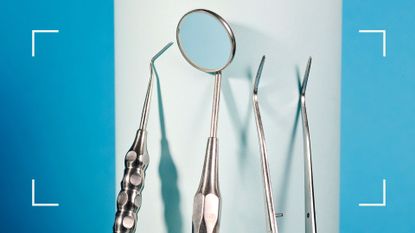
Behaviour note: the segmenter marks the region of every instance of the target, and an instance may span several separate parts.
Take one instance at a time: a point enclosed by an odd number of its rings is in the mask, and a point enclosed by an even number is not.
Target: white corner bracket
[[[58,207],[59,205],[59,203],[36,203],[35,198],[35,179],[32,179],[32,207]]]
[[[359,207],[386,207],[387,202],[386,195],[386,179],[383,179],[383,199],[382,203],[359,203]]]
[[[32,57],[35,57],[35,41],[36,33],[59,33],[59,30],[32,30]]]
[[[382,51],[383,49],[383,57],[386,57],[387,46],[386,45],[386,30],[359,30],[359,33],[380,33],[382,34],[383,42]]]

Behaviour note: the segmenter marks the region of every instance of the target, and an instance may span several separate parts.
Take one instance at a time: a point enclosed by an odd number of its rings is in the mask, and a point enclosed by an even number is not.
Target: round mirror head
[[[177,43],[182,54],[189,63],[196,68],[202,71],[212,73],[221,71],[230,64],[234,57],[236,45],[234,35],[228,23],[221,17],[212,11],[201,9],[197,9],[189,12],[182,17],[177,27],[176,34]]]

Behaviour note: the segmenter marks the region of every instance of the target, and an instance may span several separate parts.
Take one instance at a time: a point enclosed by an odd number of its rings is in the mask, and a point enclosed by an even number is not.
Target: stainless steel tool
[[[217,14],[211,11],[202,9],[197,9],[189,12],[181,18],[176,31],[177,42],[181,52],[185,59],[193,66],[201,71],[214,74],[214,88],[210,131],[210,135],[208,139],[203,169],[199,186],[194,197],[192,221],[192,233],[218,233],[220,225],[221,197],[219,188],[218,167],[218,142],[217,135],[220,94],[221,80],[222,76],[221,71],[227,67],[233,59],[236,45],[234,35],[230,27],[224,19]]]
[[[260,63],[255,80],[254,84],[253,93],[253,107],[255,115],[256,124],[258,135],[259,145],[261,157],[261,163],[263,179],[265,196],[266,210],[266,229],[268,233],[278,233],[278,225],[276,220],[276,216],[273,199],[272,185],[270,176],[268,158],[264,130],[263,126],[259,107],[258,96],[258,88],[263,68],[265,61],[265,56],[263,56]]]
[[[174,42],[170,42],[151,59],[150,66],[150,76],[142,112],[140,125],[133,143],[125,157],[125,165],[124,176],[121,185],[121,190],[118,195],[117,200],[117,210],[113,227],[113,233],[131,233],[135,232],[137,221],[137,214],[141,206],[142,200],[142,192],[144,185],[145,175],[149,162],[149,157],[147,149],[147,131],[146,131],[149,114],[153,82],[153,68],[155,60],[171,46]]]
[[[303,130],[304,148],[304,168],[305,202],[305,233],[317,233],[316,219],[315,204],[314,189],[313,178],[312,155],[311,150],[311,139],[309,126],[306,108],[306,90],[309,77],[312,60],[311,56],[308,61],[301,89],[301,95],[300,99],[301,105],[301,110]]]

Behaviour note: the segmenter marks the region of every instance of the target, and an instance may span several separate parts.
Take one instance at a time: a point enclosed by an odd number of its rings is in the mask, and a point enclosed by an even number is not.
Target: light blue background
[[[74,0],[57,1],[47,0],[38,1],[1,1],[0,6],[0,107],[0,154],[0,220],[1,232],[58,232],[62,233],[87,232],[111,232],[114,213],[114,78],[113,25],[113,2],[109,0],[92,1]],[[57,29],[61,31],[56,34],[39,34],[36,38],[36,57],[31,58],[31,33],[32,29]],[[58,202],[61,207],[31,207],[31,179],[36,179],[36,202]]]
[[[110,232],[114,211],[114,110],[113,1],[59,1],[43,0],[38,1],[1,1],[0,6],[0,102],[1,106],[0,123],[0,169],[1,201],[0,224],[3,232]],[[415,205],[414,152],[415,128],[413,124],[415,106],[412,102],[415,97],[414,61],[411,56],[415,51],[414,40],[415,4],[412,0],[388,1],[371,1],[344,0],[342,111],[342,130],[341,233],[400,232],[415,232],[412,209]],[[59,202],[61,206],[57,208],[31,208],[31,178],[37,179],[37,202]],[[386,29],[388,34],[388,53],[386,58],[382,58],[381,35],[357,33],[359,29]],[[382,178],[387,178],[388,195],[386,208],[369,208],[357,207],[360,202],[382,202]],[[36,43],[36,58],[31,57],[31,29],[60,29],[59,34],[39,34]]]
[[[414,24],[415,20],[415,2],[411,0],[387,1],[374,1],[344,0],[343,33],[343,57],[341,133],[342,140],[341,149],[341,233],[381,233],[385,232],[404,233],[415,232],[415,224],[413,212],[415,205],[415,153],[415,128],[414,124],[415,106],[415,74],[414,70],[415,38]],[[385,29],[387,33],[387,57],[382,57],[382,34],[366,34],[358,33],[358,29]],[[382,181],[384,177],[387,182],[387,207],[358,207],[358,203],[382,203]]]

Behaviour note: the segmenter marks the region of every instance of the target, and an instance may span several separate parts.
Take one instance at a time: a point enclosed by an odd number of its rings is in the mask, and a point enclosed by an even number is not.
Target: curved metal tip
[[[166,50],[174,44],[174,42],[170,42],[167,44],[154,56],[153,57],[151,60],[152,65],[153,64],[157,58],[161,56]]]
[[[254,94],[257,94],[258,92],[258,88],[262,72],[265,61],[265,54],[262,58],[259,66],[257,72],[254,84],[254,88],[253,90]]]
[[[161,49],[156,55],[152,57],[150,64],[150,74],[149,81],[147,89],[147,91],[142,112],[140,124],[140,129],[141,129],[145,130],[147,125],[148,118],[150,106],[151,97],[153,80],[154,70],[155,69],[154,64],[155,60],[162,55],[172,44],[173,46],[173,42],[170,42]]]
[[[304,76],[302,85],[301,90],[301,95],[304,96],[305,96],[305,94],[306,90],[309,77],[312,61],[312,57],[310,56],[307,63],[306,70]]]

